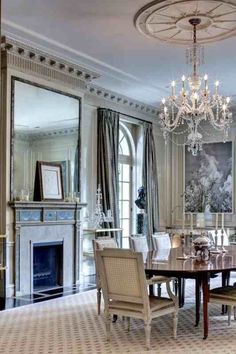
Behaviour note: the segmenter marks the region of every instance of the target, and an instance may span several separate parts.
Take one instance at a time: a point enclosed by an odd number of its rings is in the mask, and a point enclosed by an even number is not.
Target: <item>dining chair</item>
[[[130,317],[144,320],[146,339],[146,343],[147,349],[150,349],[150,343],[151,325],[152,319],[168,314],[173,314],[173,326],[174,338],[177,338],[178,304],[177,297],[172,293],[168,281],[167,288],[169,298],[159,297],[155,297],[148,295],[147,284],[142,254],[131,250],[119,249],[105,249],[102,251],[97,251],[97,258],[99,273],[101,278],[102,290],[105,308],[105,320],[107,340],[110,341],[110,316],[114,314],[124,316],[128,318],[128,331],[130,328]]]
[[[153,246],[154,250],[158,250],[158,251],[162,249],[170,249],[171,247],[171,242],[169,234],[164,232],[157,232],[152,235]]]
[[[157,232],[152,235],[152,242],[154,250],[158,251],[159,252],[169,250],[172,248],[171,241],[170,235],[166,232]],[[183,307],[184,306],[185,292],[185,279],[179,278],[175,280],[173,286],[174,284],[175,294],[179,293],[178,294],[179,302],[179,307]]]
[[[133,235],[129,237],[130,249],[135,252],[142,252],[143,254],[149,251],[147,240],[146,236],[140,235]],[[161,284],[164,283],[165,283],[171,279],[173,278],[162,276],[153,276],[148,280],[150,287],[150,293],[153,294],[153,290],[151,286],[153,285],[157,285],[158,289],[158,292],[157,290],[159,297],[161,294]]]
[[[99,237],[99,239],[97,239],[93,240],[93,244],[94,256],[96,273],[96,277],[97,297],[97,309],[98,315],[100,315],[101,309],[101,282],[97,264],[97,250],[102,250],[105,248],[116,248],[118,247],[117,243],[115,239],[110,237],[111,236]]]
[[[228,318],[228,325],[230,325],[231,321],[232,307],[234,307],[234,319],[236,319],[236,287],[234,283],[234,286],[229,286],[215,288],[211,290],[210,291],[209,302],[223,305],[227,306]]]

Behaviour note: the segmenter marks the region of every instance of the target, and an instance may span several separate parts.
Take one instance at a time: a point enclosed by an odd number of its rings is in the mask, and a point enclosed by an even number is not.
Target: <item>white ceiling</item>
[[[161,43],[154,39],[147,38],[138,32],[133,24],[134,16],[139,9],[149,2],[144,0],[22,0],[2,0],[3,26],[3,33],[13,36],[18,39],[32,43],[52,53],[60,55],[72,61],[83,65],[100,73],[101,77],[95,81],[95,84],[152,105],[156,105],[160,99],[168,93],[168,85],[173,79],[181,78],[182,74],[190,71],[185,62],[185,47],[172,44]],[[235,68],[236,56],[236,37],[222,41],[205,45],[205,56],[206,64],[203,71],[208,73],[213,82],[218,78],[222,83],[222,93],[226,95],[236,95],[236,72]]]

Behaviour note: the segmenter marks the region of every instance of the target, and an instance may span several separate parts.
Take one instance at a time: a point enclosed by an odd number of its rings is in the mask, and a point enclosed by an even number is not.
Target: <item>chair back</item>
[[[168,233],[164,233],[163,232],[159,233],[156,233],[152,235],[153,244],[154,250],[158,250],[158,251],[162,249],[170,249],[171,247],[171,242],[170,237]]]
[[[130,236],[129,240],[130,244],[130,248],[135,252],[148,252],[148,247],[147,240],[146,236]]]
[[[144,303],[148,304],[148,294],[142,254],[125,249],[105,249],[102,251],[97,251],[98,270],[100,275],[105,306],[109,306],[112,301],[119,301],[140,304]]]
[[[105,248],[117,248],[118,246],[115,239],[108,236],[109,237],[100,237],[94,240],[93,239],[93,244],[94,250],[103,250]]]
[[[93,244],[94,258],[95,263],[96,275],[97,288],[101,288],[101,284],[100,275],[98,270],[97,257],[97,252],[98,250],[102,250],[105,248],[116,248],[118,247],[116,242],[115,239],[109,236],[107,237],[99,237],[99,239],[92,240]]]

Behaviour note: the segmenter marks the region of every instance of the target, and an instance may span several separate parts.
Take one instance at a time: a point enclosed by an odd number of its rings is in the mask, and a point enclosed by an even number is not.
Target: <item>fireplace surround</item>
[[[80,279],[81,256],[82,248],[81,210],[87,204],[68,203],[62,202],[15,202],[10,205],[14,209],[15,249],[14,271],[15,275],[15,295],[19,296],[31,294],[36,290],[38,291],[42,288],[47,288],[59,286],[67,287],[79,283]],[[42,264],[40,269],[37,270],[39,274],[36,278],[34,273],[35,250],[41,247],[41,254],[38,255],[41,260],[45,257],[45,269]],[[50,265],[57,272],[55,284],[53,285],[48,282],[44,285],[40,283],[40,276],[46,278],[46,273],[50,273]],[[49,261],[50,252],[54,253],[54,260]],[[36,279],[37,278],[37,282],[38,289],[35,289]],[[58,265],[59,262],[59,268],[55,269]]]

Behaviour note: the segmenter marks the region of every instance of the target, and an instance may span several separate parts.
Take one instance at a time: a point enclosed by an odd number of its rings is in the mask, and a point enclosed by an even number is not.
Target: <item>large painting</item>
[[[232,213],[233,209],[232,202],[233,187],[232,164],[232,142],[220,143],[212,143],[204,144],[202,150],[198,156],[192,156],[192,154],[185,149],[185,212],[200,213],[206,212],[217,213]]]

